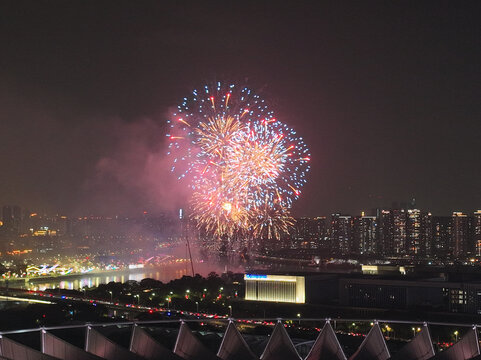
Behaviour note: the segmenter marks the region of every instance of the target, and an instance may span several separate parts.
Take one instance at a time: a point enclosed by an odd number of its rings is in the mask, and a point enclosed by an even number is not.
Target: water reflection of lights
[[[19,285],[30,290],[38,290],[42,291],[48,288],[54,288],[76,290],[80,290],[86,287],[97,287],[101,284],[107,284],[110,282],[125,282],[129,280],[140,281],[146,278],[150,278],[166,282],[175,279],[180,278],[185,275],[191,275],[190,270],[188,271],[184,264],[172,265],[174,266],[148,269],[138,269],[131,271],[120,271],[116,273],[100,274],[87,273],[86,275],[67,277],[60,280],[50,279],[44,281],[38,280],[34,281]],[[207,276],[210,271],[223,271],[223,269],[212,264],[200,263],[196,265],[196,272],[203,276]]]

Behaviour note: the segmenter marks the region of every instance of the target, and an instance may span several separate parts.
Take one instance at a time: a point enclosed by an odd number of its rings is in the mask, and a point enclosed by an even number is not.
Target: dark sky
[[[260,90],[282,120],[301,133],[312,151],[312,169],[302,197],[295,206],[296,215],[326,215],[336,211],[352,213],[416,197],[418,207],[445,215],[454,210],[471,211],[481,207],[481,123],[481,1],[377,1],[152,1],[32,1],[2,1],[0,7],[0,204],[17,204],[31,209],[71,214],[136,212],[141,209],[156,210],[182,202],[176,185],[166,177],[162,130],[170,108],[193,88],[217,80],[247,83],[252,88]]]

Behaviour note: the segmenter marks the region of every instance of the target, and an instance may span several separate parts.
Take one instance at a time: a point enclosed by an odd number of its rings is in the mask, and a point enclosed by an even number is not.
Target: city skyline
[[[17,206],[1,206],[0,237],[5,240],[1,248],[9,253],[30,251],[50,252],[57,247],[68,249],[76,247],[100,251],[110,248],[108,238],[123,243],[128,247],[136,248],[136,241],[143,241],[145,249],[152,249],[164,243],[181,243],[189,241],[205,255],[212,256],[223,248],[243,252],[263,252],[292,251],[291,256],[330,258],[353,258],[421,260],[446,260],[463,261],[468,258],[481,258],[481,210],[466,213],[454,211],[448,216],[441,216],[424,209],[413,207],[377,209],[373,212],[363,212],[359,214],[333,213],[329,216],[307,217],[298,217],[285,233],[274,239],[258,234],[238,237],[228,245],[223,241],[199,228],[194,218],[188,218],[183,210],[173,214],[152,214],[145,212],[134,217],[122,216],[99,216],[69,217],[62,215],[48,216],[30,212]]]
[[[185,204],[177,208],[159,209],[148,211],[149,206],[140,207],[134,211],[130,210],[115,212],[82,212],[70,213],[65,211],[55,210],[47,210],[30,206],[25,206],[17,202],[0,204],[0,216],[2,207],[8,207],[12,208],[17,207],[21,209],[24,215],[32,214],[44,216],[67,216],[71,218],[94,217],[113,217],[117,216],[128,217],[133,217],[145,215],[169,215],[174,217],[179,215],[179,211],[182,211],[183,216],[189,216],[189,204]],[[330,216],[334,214],[349,215],[356,216],[365,214],[366,216],[375,215],[376,211],[400,209],[419,209],[424,210],[438,216],[451,216],[453,213],[458,212],[470,214],[479,211],[481,205],[473,208],[465,209],[454,207],[448,209],[446,213],[438,213],[412,202],[400,201],[393,201],[390,205],[375,207],[362,207],[353,211],[349,211],[338,208],[334,208],[323,213],[316,213],[312,215],[304,214],[298,211],[293,214],[294,218],[310,218]]]
[[[56,210],[46,210],[30,206],[25,206],[16,202],[11,203],[0,203],[0,215],[2,215],[1,207],[18,208],[22,209],[22,216],[26,216],[33,214],[43,216],[66,216],[72,218],[95,217],[113,217],[117,216],[124,217],[133,217],[145,215],[152,215],[157,216],[162,215],[166,215],[174,217],[179,216],[179,211],[182,211],[183,217],[189,216],[189,204],[176,208],[160,209],[156,209],[152,211],[148,211],[148,206],[140,207],[134,211],[130,210],[115,212],[82,212],[72,213]],[[299,212],[293,214],[294,218],[306,218],[327,217],[336,214],[355,216],[370,216],[375,215],[377,211],[401,209],[416,209],[429,212],[436,216],[450,216],[456,212],[464,213],[468,214],[475,213],[481,209],[481,205],[468,209],[464,209],[453,207],[445,213],[438,213],[412,202],[403,202],[393,201],[389,206],[369,207],[363,207],[354,211],[346,211],[338,208],[334,208],[323,213],[317,213],[313,215],[304,214]]]

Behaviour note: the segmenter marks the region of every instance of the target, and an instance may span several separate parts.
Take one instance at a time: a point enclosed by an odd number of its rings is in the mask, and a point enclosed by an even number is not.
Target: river
[[[111,271],[104,273],[95,273],[80,275],[65,276],[58,278],[35,279],[28,282],[10,282],[9,286],[12,288],[22,288],[32,290],[44,290],[48,288],[55,288],[77,290],[87,287],[94,287],[111,282],[125,282],[131,280],[140,281],[145,278],[150,278],[159,280],[165,283],[183,276],[192,274],[190,265],[181,264],[174,265],[151,267],[139,269],[116,271]],[[205,262],[195,264],[195,272],[203,276],[207,276],[209,272],[214,271],[220,274],[226,269],[214,264]],[[243,272],[243,268],[229,268],[228,270],[236,272]]]

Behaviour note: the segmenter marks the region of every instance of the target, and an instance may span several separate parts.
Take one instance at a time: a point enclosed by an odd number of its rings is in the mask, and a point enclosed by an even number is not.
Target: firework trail
[[[302,138],[297,136],[296,132],[276,119],[264,100],[247,88],[237,88],[233,85],[226,86],[218,83],[214,86],[206,86],[200,91],[194,90],[190,97],[186,97],[168,121],[170,127],[167,135],[170,139],[168,154],[173,158],[172,171],[178,176],[179,180],[188,179],[192,192],[191,202],[193,216],[199,227],[220,237],[241,233],[263,238],[279,238],[293,223],[289,210],[294,202],[300,195],[302,186],[306,183],[306,174],[309,170],[310,153]]]

